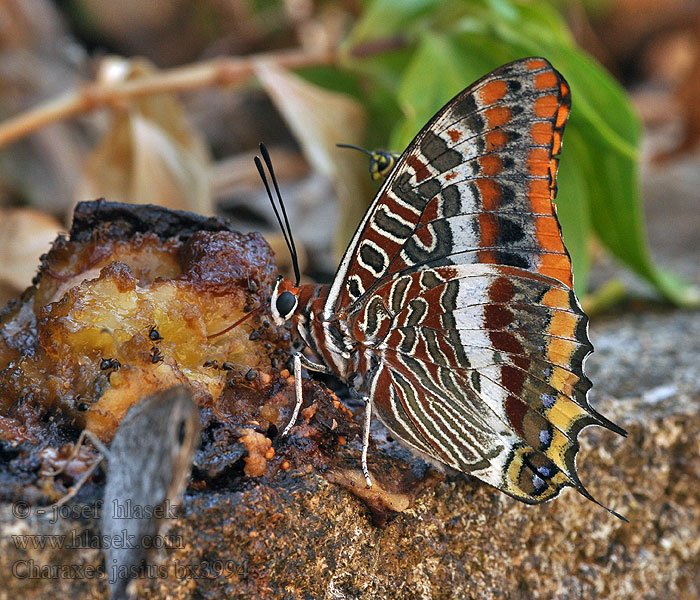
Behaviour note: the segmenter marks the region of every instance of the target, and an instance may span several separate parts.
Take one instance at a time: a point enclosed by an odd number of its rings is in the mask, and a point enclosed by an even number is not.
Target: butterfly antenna
[[[260,143],[259,147],[264,160],[270,174],[284,221],[283,223],[274,201],[259,158],[255,156],[255,162],[266,189],[285,240],[290,253],[296,281],[294,286],[298,286],[300,282],[300,272],[298,260],[298,256],[285,207],[279,188],[268,150],[264,144]]]
[[[262,162],[258,156],[255,156],[254,161],[260,176],[264,184],[274,212],[279,224],[286,244],[289,250],[290,254],[294,254],[286,231],[284,227],[283,222],[273,198],[267,179],[267,177],[262,166]]]
[[[358,150],[368,155],[369,156],[373,156],[374,154],[370,151],[364,148],[355,145],[347,144],[336,144],[336,147],[341,148],[346,148]]]

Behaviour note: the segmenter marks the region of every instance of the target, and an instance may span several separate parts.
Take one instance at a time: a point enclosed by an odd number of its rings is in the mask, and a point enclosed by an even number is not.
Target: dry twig
[[[114,106],[138,98],[154,94],[179,92],[207,87],[239,85],[253,75],[256,62],[260,60],[271,61],[282,67],[292,69],[332,63],[336,54],[331,51],[314,54],[299,50],[278,53],[264,54],[245,57],[220,57],[207,61],[159,72],[141,79],[104,83],[90,83],[46,102],[36,107],[7,120],[0,125],[0,147],[7,145],[49,124],[73,117],[100,108]]]

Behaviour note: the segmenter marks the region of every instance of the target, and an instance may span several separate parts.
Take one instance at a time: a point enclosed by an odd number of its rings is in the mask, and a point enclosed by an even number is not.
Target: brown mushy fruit
[[[182,384],[189,386],[200,409],[203,442],[195,454],[190,490],[239,489],[247,480],[286,477],[316,471],[356,492],[351,472],[359,467],[359,429],[348,409],[323,385],[309,378],[302,383],[306,409],[288,438],[278,435],[288,422],[295,402],[294,378],[287,369],[291,341],[288,329],[275,327],[269,313],[270,294],[277,272],[272,251],[260,235],[236,233],[225,220],[149,206],[123,205],[100,200],[78,204],[69,236],[60,236],[43,258],[33,285],[4,309],[0,319],[0,499],[46,503],[61,498],[99,455],[89,444],[73,455],[78,433],[87,427],[108,445],[129,407],[151,394]],[[81,492],[87,497],[99,495],[102,473],[98,469]],[[385,503],[376,498],[368,502],[374,513],[385,513]],[[248,318],[226,333],[215,336],[248,314]],[[404,463],[389,461],[399,470],[408,468]]]
[[[227,222],[148,206],[133,207],[99,201],[79,204],[69,237],[59,237],[43,260],[34,285],[6,309],[0,322],[0,410],[3,415],[3,440],[35,440],[38,424],[46,414],[57,427],[87,428],[108,443],[128,408],[143,396],[183,383],[190,386],[200,407],[220,397],[229,379],[252,369],[270,368],[264,343],[276,345],[287,335],[271,326],[263,328],[264,313],[257,314],[226,334],[209,338],[266,301],[276,272],[272,252],[258,234],[243,235],[231,230]],[[254,328],[261,333],[262,344],[248,340]]]

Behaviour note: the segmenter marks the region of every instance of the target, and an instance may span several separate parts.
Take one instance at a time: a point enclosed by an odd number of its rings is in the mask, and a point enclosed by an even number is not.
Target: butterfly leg
[[[301,362],[300,353],[295,353],[293,356],[294,370],[296,404],[291,418],[281,435],[286,437],[296,422],[299,412],[303,403],[302,383],[301,376]]]
[[[302,365],[310,370],[328,374],[332,372],[327,366],[314,362],[305,357],[301,352],[297,352],[293,356],[295,387],[296,404],[291,419],[281,434],[286,437],[296,422],[300,410],[303,403],[302,380]]]
[[[361,464],[362,466],[362,470],[366,480],[367,488],[371,488],[372,484],[367,463],[367,457],[369,445],[370,431],[372,407],[372,397],[371,395],[364,400],[366,401],[365,411],[363,433],[363,443]]]

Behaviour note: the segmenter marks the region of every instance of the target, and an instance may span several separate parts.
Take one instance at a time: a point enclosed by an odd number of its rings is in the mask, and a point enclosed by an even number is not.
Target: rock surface
[[[696,358],[700,351],[700,312],[689,311],[626,315],[597,324],[590,333],[598,350],[590,360],[590,373],[596,382],[594,404],[630,431],[627,440],[593,427],[584,431],[579,463],[582,479],[596,497],[626,515],[631,524],[623,523],[568,489],[550,504],[532,507],[522,504],[478,482],[459,476],[434,476],[412,506],[380,527],[375,526],[366,505],[343,487],[327,481],[322,475],[299,470],[251,481],[239,492],[192,493],[185,498],[182,516],[174,522],[170,534],[181,536],[176,548],[168,551],[167,571],[140,584],[145,598],[254,598],[660,598],[696,599],[700,593],[700,398]],[[0,556],[8,594],[25,598],[44,598],[47,580],[21,579],[23,561],[34,560],[36,565],[101,565],[98,550],[22,550],[11,534],[71,534],[96,525],[67,519],[51,525],[48,516],[17,519],[11,515],[19,506],[4,505],[0,514],[2,533]],[[100,598],[107,588],[102,580],[58,577],[50,581],[53,598]],[[372,468],[379,469],[390,450],[383,444],[373,450]]]
[[[190,490],[170,531],[175,547],[167,551],[168,560],[154,578],[141,580],[140,592],[144,598],[381,599],[385,598],[644,599],[670,598],[688,600],[700,597],[700,378],[697,358],[700,353],[700,311],[659,310],[628,312],[594,320],[590,335],[596,350],[586,365],[593,384],[591,404],[630,432],[627,440],[593,427],[583,431],[579,463],[580,478],[597,499],[628,517],[627,525],[569,489],[547,505],[526,506],[474,480],[422,471],[420,461],[412,460],[398,490],[384,490],[366,502],[347,490],[357,478],[359,448],[354,427],[344,448],[347,469],[297,465],[288,471],[244,480],[242,486],[201,493]],[[20,535],[71,535],[99,531],[94,508],[86,507],[83,519],[63,518],[52,524],[50,515],[26,515],[26,505],[0,505],[0,571],[5,579],[0,598],[45,598],[94,598],[104,598],[107,586],[96,571],[103,559],[100,549],[52,549],[50,541],[62,538],[34,537],[23,550]],[[369,468],[380,478],[407,455],[382,438],[381,429],[375,429]],[[696,199],[690,196],[671,211],[663,211],[664,196],[649,199],[655,212],[651,240],[663,244],[664,218],[677,221],[679,211],[696,216]],[[681,250],[662,257],[696,281],[700,280],[697,262]],[[273,440],[276,450],[292,447],[303,454],[305,439],[297,434],[287,441]],[[63,565],[53,572],[40,570],[46,565]],[[32,547],[44,541],[44,550]]]

